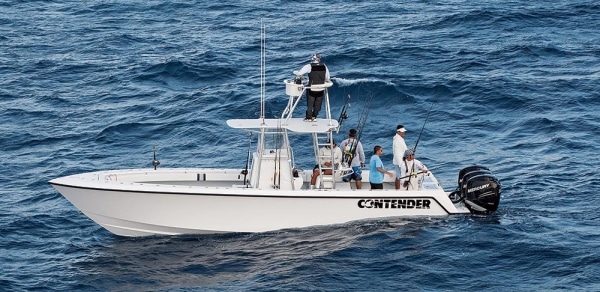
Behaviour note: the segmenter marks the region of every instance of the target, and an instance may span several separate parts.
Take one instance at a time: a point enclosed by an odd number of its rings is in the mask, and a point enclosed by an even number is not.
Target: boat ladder
[[[321,155],[320,149],[325,146],[329,146],[329,149],[333,149],[333,137],[332,131],[328,131],[324,133],[313,133],[313,140],[316,162],[320,173],[319,178],[319,184],[320,188],[327,189],[335,189],[335,167],[333,163],[329,166],[321,165],[320,161],[334,161],[334,151],[332,150],[324,154],[326,155]]]

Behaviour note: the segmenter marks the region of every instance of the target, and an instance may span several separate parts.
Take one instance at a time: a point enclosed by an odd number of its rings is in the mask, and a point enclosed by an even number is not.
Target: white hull
[[[425,178],[422,191],[398,191],[393,188],[393,183],[388,184],[392,189],[377,191],[351,189],[349,183],[338,181],[335,189],[319,190],[302,189],[294,190],[280,190],[247,188],[242,184],[244,179],[239,170],[211,169],[160,169],[156,170],[129,170],[107,171],[80,174],[55,179],[49,182],[77,208],[97,223],[115,234],[126,236],[193,234],[230,232],[261,232],[281,229],[345,223],[356,220],[404,216],[442,216],[450,214],[469,213],[462,205],[455,206],[431,174]],[[369,188],[366,180],[363,186]]]
[[[351,169],[341,161],[337,161],[337,168],[321,163],[316,165],[320,173],[315,182],[317,189],[309,188],[312,171],[301,171],[296,167],[289,135],[302,134],[312,138],[316,164],[320,161],[334,161],[333,154],[321,155],[319,149],[333,149],[333,132],[339,130],[340,123],[331,117],[327,87],[333,86],[331,82],[309,87],[292,80],[285,80],[289,102],[279,119],[266,119],[263,112],[260,119],[235,119],[226,121],[230,127],[257,133],[255,148],[244,177],[241,169],[191,169],[125,170],[103,171],[80,174],[53,179],[49,182],[77,208],[97,223],[115,234],[127,236],[194,234],[233,232],[262,232],[282,229],[337,224],[358,220],[404,216],[439,216],[471,213],[470,209],[482,212],[495,209],[499,200],[499,183],[489,176],[465,183],[468,188],[461,192],[460,203],[454,204],[430,171],[426,176],[413,174],[416,191],[399,191],[394,189],[394,178],[385,177],[384,190],[370,191],[368,169],[362,172],[363,190],[352,189],[351,185],[340,178]],[[310,88],[324,90],[325,117],[307,123],[301,118],[294,118],[293,114],[305,91]],[[159,165],[155,158],[153,165]]]

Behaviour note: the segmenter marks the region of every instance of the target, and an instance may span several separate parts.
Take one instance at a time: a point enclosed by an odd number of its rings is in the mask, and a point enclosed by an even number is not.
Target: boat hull
[[[130,236],[221,233],[226,232],[262,232],[282,229],[346,223],[357,220],[404,216],[441,216],[460,213],[470,213],[465,209],[454,205],[441,188],[419,191],[403,191],[388,190],[378,191],[345,189],[317,190],[302,189],[286,191],[282,190],[246,188],[242,185],[232,185],[240,170],[217,171],[222,180],[229,173],[232,180],[225,180],[228,187],[216,186],[216,181],[205,179],[206,185],[196,178],[211,178],[210,170],[166,170],[156,171],[127,171],[90,173],[59,178],[49,182],[76,207],[95,222],[117,235]],[[168,177],[170,181],[157,181],[157,177]]]

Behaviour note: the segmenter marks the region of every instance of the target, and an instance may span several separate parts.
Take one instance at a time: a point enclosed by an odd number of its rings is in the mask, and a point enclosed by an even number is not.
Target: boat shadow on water
[[[268,275],[291,275],[293,270],[300,271],[316,262],[330,259],[360,256],[366,256],[365,242],[394,241],[403,238],[418,237],[423,227],[449,224],[448,218],[414,218],[404,219],[394,218],[387,220],[369,220],[345,224],[273,231],[258,233],[236,233],[201,235],[158,236],[142,237],[125,237],[113,236],[102,241],[101,245],[89,249],[84,258],[73,265],[77,272],[77,287],[83,289],[127,289],[170,288],[218,285],[225,283],[256,282]],[[160,283],[161,287],[152,287],[156,283]],[[462,220],[457,217],[451,221]]]

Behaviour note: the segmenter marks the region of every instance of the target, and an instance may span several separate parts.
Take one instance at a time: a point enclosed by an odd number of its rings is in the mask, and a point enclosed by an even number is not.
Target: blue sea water
[[[600,223],[597,167],[600,163],[600,5],[593,1],[328,1],[0,1],[0,184],[0,290],[113,291],[279,290],[424,291],[451,290],[525,291],[540,290],[600,290]],[[260,108],[260,19],[266,26],[266,93],[268,117],[279,116],[287,101],[282,81],[307,62],[313,52],[320,52],[335,79],[331,92],[333,113],[337,113],[348,95],[352,96],[349,116],[338,138],[357,123],[366,99],[374,97],[362,138],[367,150],[378,144],[389,150],[397,123],[408,127],[407,144],[414,146],[422,129],[417,156],[430,167],[447,190],[454,189],[459,169],[476,163],[490,167],[502,182],[503,194],[499,210],[494,215],[364,221],[341,225],[262,233],[138,238],[118,237],[99,227],[76,209],[46,182],[54,177],[94,170],[151,167],[153,146],[163,167],[244,167],[248,136],[225,125],[227,118],[257,118]],[[297,164],[310,168],[311,157],[296,146]],[[383,155],[384,164],[391,166],[391,153]],[[424,125],[431,104],[431,114]]]

